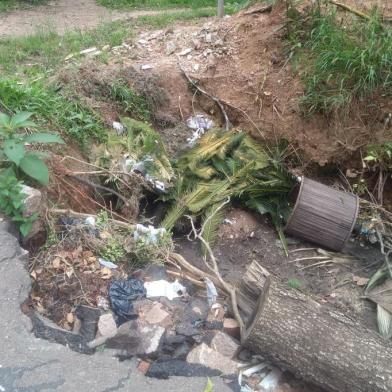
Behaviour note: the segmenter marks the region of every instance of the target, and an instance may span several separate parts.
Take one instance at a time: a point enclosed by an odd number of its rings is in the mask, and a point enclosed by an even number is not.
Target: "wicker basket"
[[[357,196],[350,193],[343,192],[309,179],[303,177],[299,189],[295,206],[285,228],[286,233],[320,245],[331,250],[341,251],[350,236],[356,222],[359,206],[359,200]]]

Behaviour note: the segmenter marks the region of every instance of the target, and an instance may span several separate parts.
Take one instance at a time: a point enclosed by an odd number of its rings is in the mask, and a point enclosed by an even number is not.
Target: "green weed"
[[[98,0],[98,3],[104,6],[111,8],[122,9],[145,8],[175,8],[186,7],[193,8],[208,7],[212,7],[216,6],[216,0],[144,0],[140,1],[136,0]],[[248,2],[245,0],[225,0],[226,5],[237,6]]]
[[[301,281],[295,278],[292,278],[288,280],[287,283],[289,287],[294,289],[298,289],[300,288],[302,284]]]
[[[83,31],[76,31],[68,32],[62,35],[52,31],[48,28],[41,28],[33,35],[25,37],[0,38],[0,70],[4,73],[15,75],[15,73],[35,78],[45,76],[59,67],[64,65],[64,59],[71,54],[75,54],[76,59],[81,50],[94,46],[98,48],[108,45],[113,47],[122,44],[125,39],[133,38],[135,29],[140,28],[163,28],[179,20],[189,20],[215,15],[215,8],[209,9],[192,9],[180,12],[168,12],[140,17],[130,20],[105,23],[94,29]],[[107,61],[107,54],[103,53],[97,58],[104,62]]]
[[[105,23],[94,29],[86,31],[78,31],[68,32],[62,35],[49,30],[41,28],[36,34],[25,37],[21,37],[5,38],[0,40],[0,66],[5,72],[14,74],[16,72],[29,75],[46,74],[50,71],[64,64],[64,59],[70,54],[77,54],[82,50],[92,46],[101,47],[107,45],[114,46],[119,45],[127,38],[132,37],[132,30],[131,23],[126,21],[117,21],[109,23]]]
[[[327,113],[345,108],[355,99],[364,102],[370,99],[374,93],[385,94],[390,94],[392,85],[392,30],[383,26],[378,16],[374,14],[369,21],[354,21],[349,25],[343,25],[338,19],[335,12],[328,11],[323,13],[318,10],[310,14],[310,24],[303,29],[303,24],[299,25],[293,24],[295,29],[292,33],[296,41],[300,36],[304,37],[302,43],[295,42],[295,46],[298,56],[297,60],[300,65],[300,70],[305,86],[305,95],[302,101],[308,113],[319,112]]]
[[[0,12],[13,10],[16,9],[25,8],[29,7],[33,5],[39,5],[47,3],[47,0],[1,0],[0,3]]]
[[[22,84],[15,80],[2,78],[0,81],[0,106],[2,106],[10,112],[23,111],[31,112],[35,113],[35,119],[37,123],[41,128],[55,130],[72,140],[78,143],[84,148],[92,141],[102,142],[106,140],[106,130],[104,125],[97,115],[89,109],[85,108],[75,97],[69,97],[63,94],[53,86],[46,86],[40,81],[29,84]]]
[[[138,94],[133,90],[128,87],[122,80],[118,80],[113,83],[110,87],[110,97],[120,103],[122,110],[126,113],[131,113],[133,117],[143,121],[149,121],[151,116],[150,109],[145,97],[142,95]]]
[[[0,171],[0,211],[3,213],[16,223],[22,235],[26,236],[30,231],[33,223],[37,218],[36,214],[29,216],[24,216],[25,209],[24,200],[26,196],[22,191],[22,187],[23,183],[16,178],[15,173],[11,167]]]

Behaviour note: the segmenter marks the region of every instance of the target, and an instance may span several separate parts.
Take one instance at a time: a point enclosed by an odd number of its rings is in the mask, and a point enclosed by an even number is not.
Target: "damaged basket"
[[[354,227],[357,218],[359,206],[359,200],[357,196],[351,193],[343,192],[307,178],[303,177],[301,183],[294,208],[285,228],[287,234],[299,237],[335,251],[340,251],[348,240]]]

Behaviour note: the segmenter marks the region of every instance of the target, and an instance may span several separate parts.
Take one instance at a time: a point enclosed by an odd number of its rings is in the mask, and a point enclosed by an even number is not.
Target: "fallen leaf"
[[[354,169],[347,169],[346,172],[346,177],[351,178],[356,178],[358,176],[358,172]]]
[[[392,280],[388,279],[382,284],[375,287],[367,293],[367,297],[371,300],[379,305],[383,308],[390,313],[392,313]]]
[[[33,279],[36,280],[37,279],[37,275],[34,269],[30,274]]]
[[[66,321],[70,324],[72,324],[74,321],[74,315],[71,311],[70,313],[67,313],[66,317]]]
[[[56,269],[60,269],[61,267],[61,259],[58,257],[56,257],[52,262],[53,268]]]
[[[85,251],[84,250],[82,254],[84,258],[94,257],[92,256],[94,256],[93,252],[92,252],[89,250]]]
[[[78,248],[73,251],[72,251],[71,255],[72,253],[72,258],[75,259],[79,258],[79,257],[81,254],[83,250],[82,246],[79,246]]]
[[[101,269],[101,278],[107,280],[105,279],[110,279],[112,276],[112,272],[109,268],[105,267]]]
[[[71,277],[74,273],[74,271],[72,267],[68,267],[65,272],[65,273],[69,279],[70,277],[71,279]]]
[[[101,231],[99,235],[101,239],[107,239],[112,237],[110,233],[107,231]]]
[[[368,283],[369,279],[367,278],[362,277],[358,276],[353,276],[353,281],[359,286],[364,286]]]

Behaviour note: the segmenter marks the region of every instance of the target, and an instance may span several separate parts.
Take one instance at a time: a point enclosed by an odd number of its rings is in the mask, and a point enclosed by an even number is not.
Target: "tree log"
[[[243,345],[308,381],[312,382],[329,391],[344,392],[381,392],[392,391],[392,344],[385,340],[374,331],[366,328],[350,315],[342,313],[326,304],[320,304],[308,295],[282,284],[257,263],[253,262],[242,279],[238,292],[238,303],[247,328],[243,336]]]

